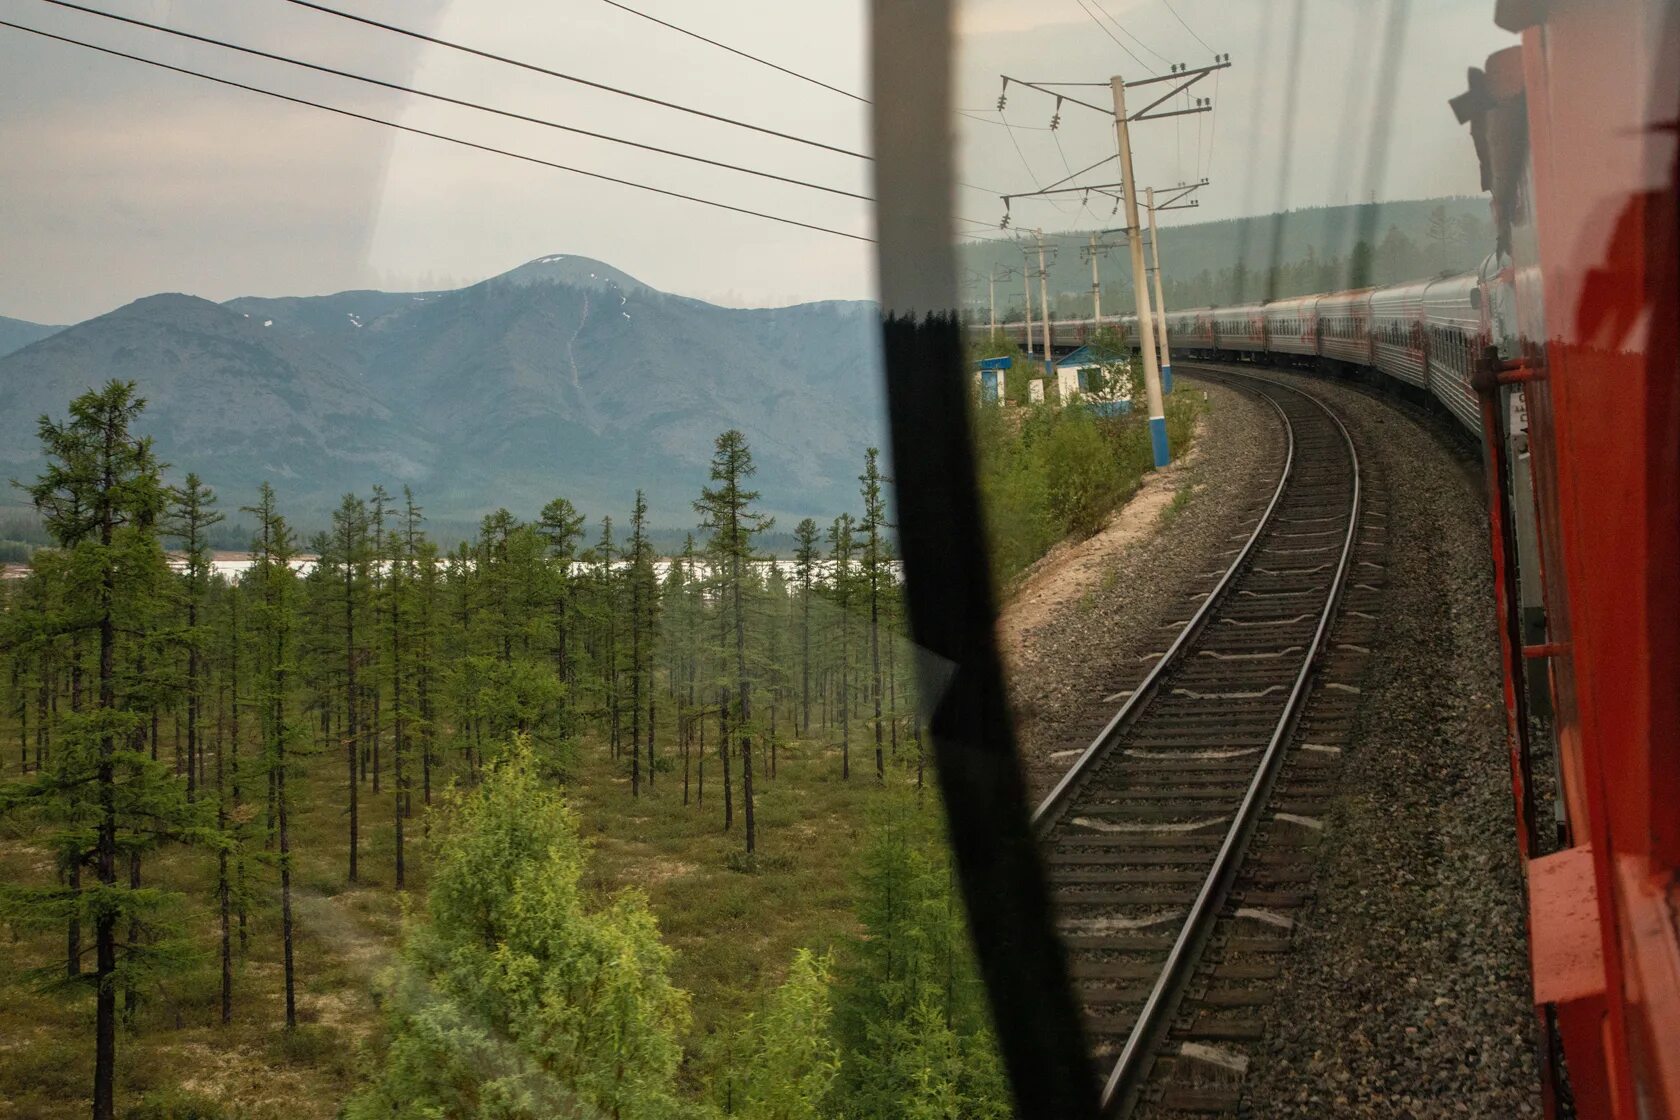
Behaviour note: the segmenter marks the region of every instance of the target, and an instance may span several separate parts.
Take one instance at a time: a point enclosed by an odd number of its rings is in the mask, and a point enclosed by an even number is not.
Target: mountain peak
[[[485,283],[524,286],[536,284],[555,283],[600,289],[616,289],[622,294],[655,290],[612,266],[585,256],[562,254],[554,254],[539,257],[490,279]]]

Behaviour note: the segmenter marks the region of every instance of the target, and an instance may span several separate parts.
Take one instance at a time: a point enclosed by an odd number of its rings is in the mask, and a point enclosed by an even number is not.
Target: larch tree
[[[820,554],[820,531],[814,519],[805,517],[795,528],[795,541],[796,578],[799,588],[800,639],[801,657],[801,733],[808,736],[810,731],[811,685],[811,618],[814,588],[815,567]]]
[[[752,782],[751,678],[747,664],[745,601],[749,566],[756,557],[753,544],[755,536],[773,527],[773,519],[752,509],[760,493],[746,488],[746,482],[756,471],[743,433],[732,429],[717,436],[709,476],[716,485],[704,488],[694,507],[702,519],[702,527],[711,531],[710,551],[720,566],[721,591],[728,608],[733,637],[735,718],[731,723],[740,743],[743,775],[743,808],[746,853],[753,854],[756,842]]]
[[[880,611],[882,578],[886,556],[885,543],[886,515],[882,476],[878,466],[879,450],[871,446],[865,452],[865,471],[859,478],[863,503],[863,517],[858,526],[863,535],[863,563],[869,598],[871,671],[871,694],[873,706],[873,731],[877,779],[885,781],[885,766],[883,744],[883,701],[884,685],[882,673]]]
[[[851,669],[849,658],[850,610],[854,579],[852,571],[855,521],[850,513],[841,513],[832,523],[828,532],[832,570],[831,585],[836,608],[839,637],[839,655],[837,671],[837,707],[842,736],[842,778],[849,778],[850,716],[849,699],[849,676]]]
[[[216,494],[191,472],[173,493],[173,510],[167,529],[181,541],[185,564],[183,575],[186,625],[182,638],[187,650],[186,698],[187,798],[193,801],[197,787],[195,772],[203,750],[203,684],[205,652],[204,614],[213,568],[208,531],[225,517],[215,509]],[[226,797],[224,750],[218,733],[215,754],[216,793],[217,875],[216,893],[219,923],[219,950],[221,969],[221,1023],[231,1023],[232,1004],[231,903],[229,821]]]
[[[413,697],[406,687],[413,672],[410,648],[414,641],[413,632],[416,612],[416,566],[424,534],[420,527],[424,519],[410,487],[404,486],[400,531],[392,534],[393,544],[389,551],[390,647],[391,661],[393,726],[392,762],[395,784],[393,825],[394,829],[394,874],[396,890],[406,888],[405,822],[411,814],[409,773],[406,769],[409,727],[418,714],[412,709]]]
[[[371,728],[365,748],[371,756],[371,790],[375,796],[381,792],[382,767],[381,763],[384,667],[379,656],[377,635],[384,630],[384,615],[386,608],[386,587],[384,559],[386,550],[386,511],[392,499],[382,485],[373,486],[369,507],[371,531],[371,598],[373,621],[373,637],[369,644],[369,671],[366,678],[370,692]]]
[[[441,622],[442,574],[438,548],[435,542],[422,537],[415,551],[415,616],[414,637],[416,654],[415,685],[418,722],[417,729],[421,746],[421,779],[423,803],[429,807],[432,802],[433,768],[436,763],[437,728],[434,698],[438,682],[439,632]]]
[[[650,666],[657,593],[652,562],[653,555],[646,528],[647,505],[643,490],[637,489],[631,519],[631,533],[626,559],[628,563],[626,579],[629,584],[630,670],[631,682],[631,771],[633,796],[639,796],[641,784],[641,738],[643,697],[651,695]],[[646,780],[651,789],[654,780],[653,731],[650,718]]]
[[[545,504],[539,515],[537,526],[542,539],[546,542],[552,573],[556,673],[563,682],[571,682],[573,671],[570,658],[570,641],[572,628],[573,594],[572,566],[576,558],[584,519],[568,499],[558,497]]]
[[[203,704],[201,686],[203,636],[200,630],[200,616],[211,571],[211,553],[207,537],[208,530],[225,517],[214,509],[216,498],[214,492],[202,482],[196,473],[188,473],[182,486],[172,492],[173,501],[172,516],[166,527],[168,532],[180,539],[185,559],[184,588],[187,627],[181,637],[187,653],[187,670],[185,692],[186,732],[187,794],[189,800],[194,799],[197,786],[196,773],[199,763],[201,713]]]
[[[295,987],[295,953],[292,896],[292,868],[289,821],[290,801],[287,785],[291,764],[288,751],[293,733],[287,700],[294,666],[295,594],[295,542],[292,530],[278,510],[275,493],[270,483],[261,485],[258,505],[242,509],[258,517],[258,535],[253,547],[254,561],[248,576],[254,595],[252,627],[258,661],[258,719],[262,734],[276,829],[280,886],[285,1028],[289,1031],[297,1026]]]
[[[0,807],[39,806],[58,823],[58,849],[69,851],[77,869],[91,863],[97,885],[73,890],[14,888],[6,893],[6,911],[12,921],[48,926],[91,918],[96,966],[91,975],[71,970],[93,986],[95,1003],[92,1114],[95,1120],[114,1118],[117,993],[167,963],[173,954],[149,940],[119,940],[119,929],[156,928],[177,896],[153,888],[140,892],[118,879],[118,857],[170,840],[211,839],[180,783],[143,748],[152,702],[152,682],[136,677],[132,646],[144,637],[137,620],[154,618],[169,576],[156,531],[168,499],[151,443],[132,430],[145,405],[132,382],[113,381],[72,401],[66,422],[41,417],[38,429],[47,466],[28,491],[48,531],[60,544],[66,582],[60,612],[40,622],[61,635],[94,633],[97,657],[91,697],[75,699],[75,710],[63,720],[51,764],[27,782],[6,787]]]
[[[357,883],[359,877],[360,817],[358,764],[361,753],[358,668],[364,656],[357,635],[358,617],[366,601],[371,558],[370,523],[365,502],[352,493],[346,493],[332,517],[331,551],[322,557],[322,564],[336,570],[342,622],[345,714],[343,732],[347,774],[348,882]]]

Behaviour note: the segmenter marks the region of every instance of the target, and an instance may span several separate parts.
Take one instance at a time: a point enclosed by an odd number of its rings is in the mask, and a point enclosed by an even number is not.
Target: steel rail
[[[1104,755],[1123,729],[1140,713],[1163,676],[1180,658],[1186,646],[1195,639],[1222,600],[1227,589],[1252,554],[1268,527],[1292,476],[1295,462],[1295,438],[1292,422],[1276,401],[1262,393],[1261,397],[1276,411],[1283,424],[1286,441],[1285,461],[1276,487],[1258,522],[1239,552],[1201,604],[1123,704],[1032,813],[1031,826],[1041,837],[1055,822],[1056,816],[1073,787],[1097,760]]]
[[[1199,943],[1204,939],[1218,915],[1281,763],[1338,607],[1357,536],[1362,496],[1359,459],[1353,440],[1340,418],[1319,397],[1265,377],[1233,374],[1290,391],[1312,402],[1333,422],[1345,441],[1353,477],[1347,529],[1332,585],[1312,639],[1283,710],[1241,804],[1162,969],[1103,1088],[1100,1102],[1105,1113],[1133,1099],[1142,1087],[1156,1040],[1176,1003]]]

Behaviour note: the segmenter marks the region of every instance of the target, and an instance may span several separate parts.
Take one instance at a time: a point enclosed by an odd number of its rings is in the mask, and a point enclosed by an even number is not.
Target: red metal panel
[[[1546,548],[1550,640],[1569,650],[1554,662],[1564,782],[1582,786],[1571,795],[1576,841],[1590,846],[1606,988],[1601,1040],[1610,1114],[1619,1117],[1680,1117],[1680,944],[1675,877],[1680,861],[1680,426],[1675,208],[1676,22],[1670,6],[1644,0],[1551,0],[1522,42],[1545,319],[1545,379],[1530,386],[1538,500]],[[1580,1048],[1594,1020],[1564,1024],[1572,1070],[1593,1060]]]

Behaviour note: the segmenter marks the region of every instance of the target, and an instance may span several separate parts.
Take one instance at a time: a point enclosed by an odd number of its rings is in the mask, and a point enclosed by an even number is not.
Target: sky
[[[357,288],[426,289],[468,284],[551,252],[600,258],[658,288],[734,306],[873,296],[873,250],[867,243],[739,215],[323,113],[0,28],[0,316],[71,323],[163,290],[222,300],[242,295],[310,295]],[[1395,98],[1379,105],[1373,97],[1392,0],[965,0],[958,10],[954,134],[962,183],[954,204],[968,234],[997,237],[1001,192],[1030,191],[1113,152],[1112,120],[1070,102],[1052,132],[1053,97],[1014,86],[1000,120],[996,106],[1002,75],[1042,82],[1105,82],[1229,53],[1233,65],[1194,90],[1215,100],[1215,113],[1138,124],[1134,140],[1139,184],[1210,178],[1187,222],[1355,200],[1477,193],[1474,153],[1445,103],[1464,88],[1466,68],[1514,41],[1491,26],[1491,2],[1406,0]],[[517,112],[868,195],[867,160],[736,128],[424,44],[276,0],[79,0],[87,5]],[[599,0],[327,0],[332,6],[858,153],[868,153],[867,105],[704,45]],[[33,0],[0,0],[0,18],[425,129],[867,237],[874,231],[868,202],[739,174],[239,55]],[[624,0],[632,6],[846,90],[867,94],[866,5],[855,0]],[[1014,202],[1015,228],[1091,229],[1118,224],[1109,199]],[[1370,138],[1387,124],[1389,157],[1373,172]],[[1067,87],[1071,95],[1106,105],[1107,88]],[[1111,164],[1079,181],[1114,182]]]

